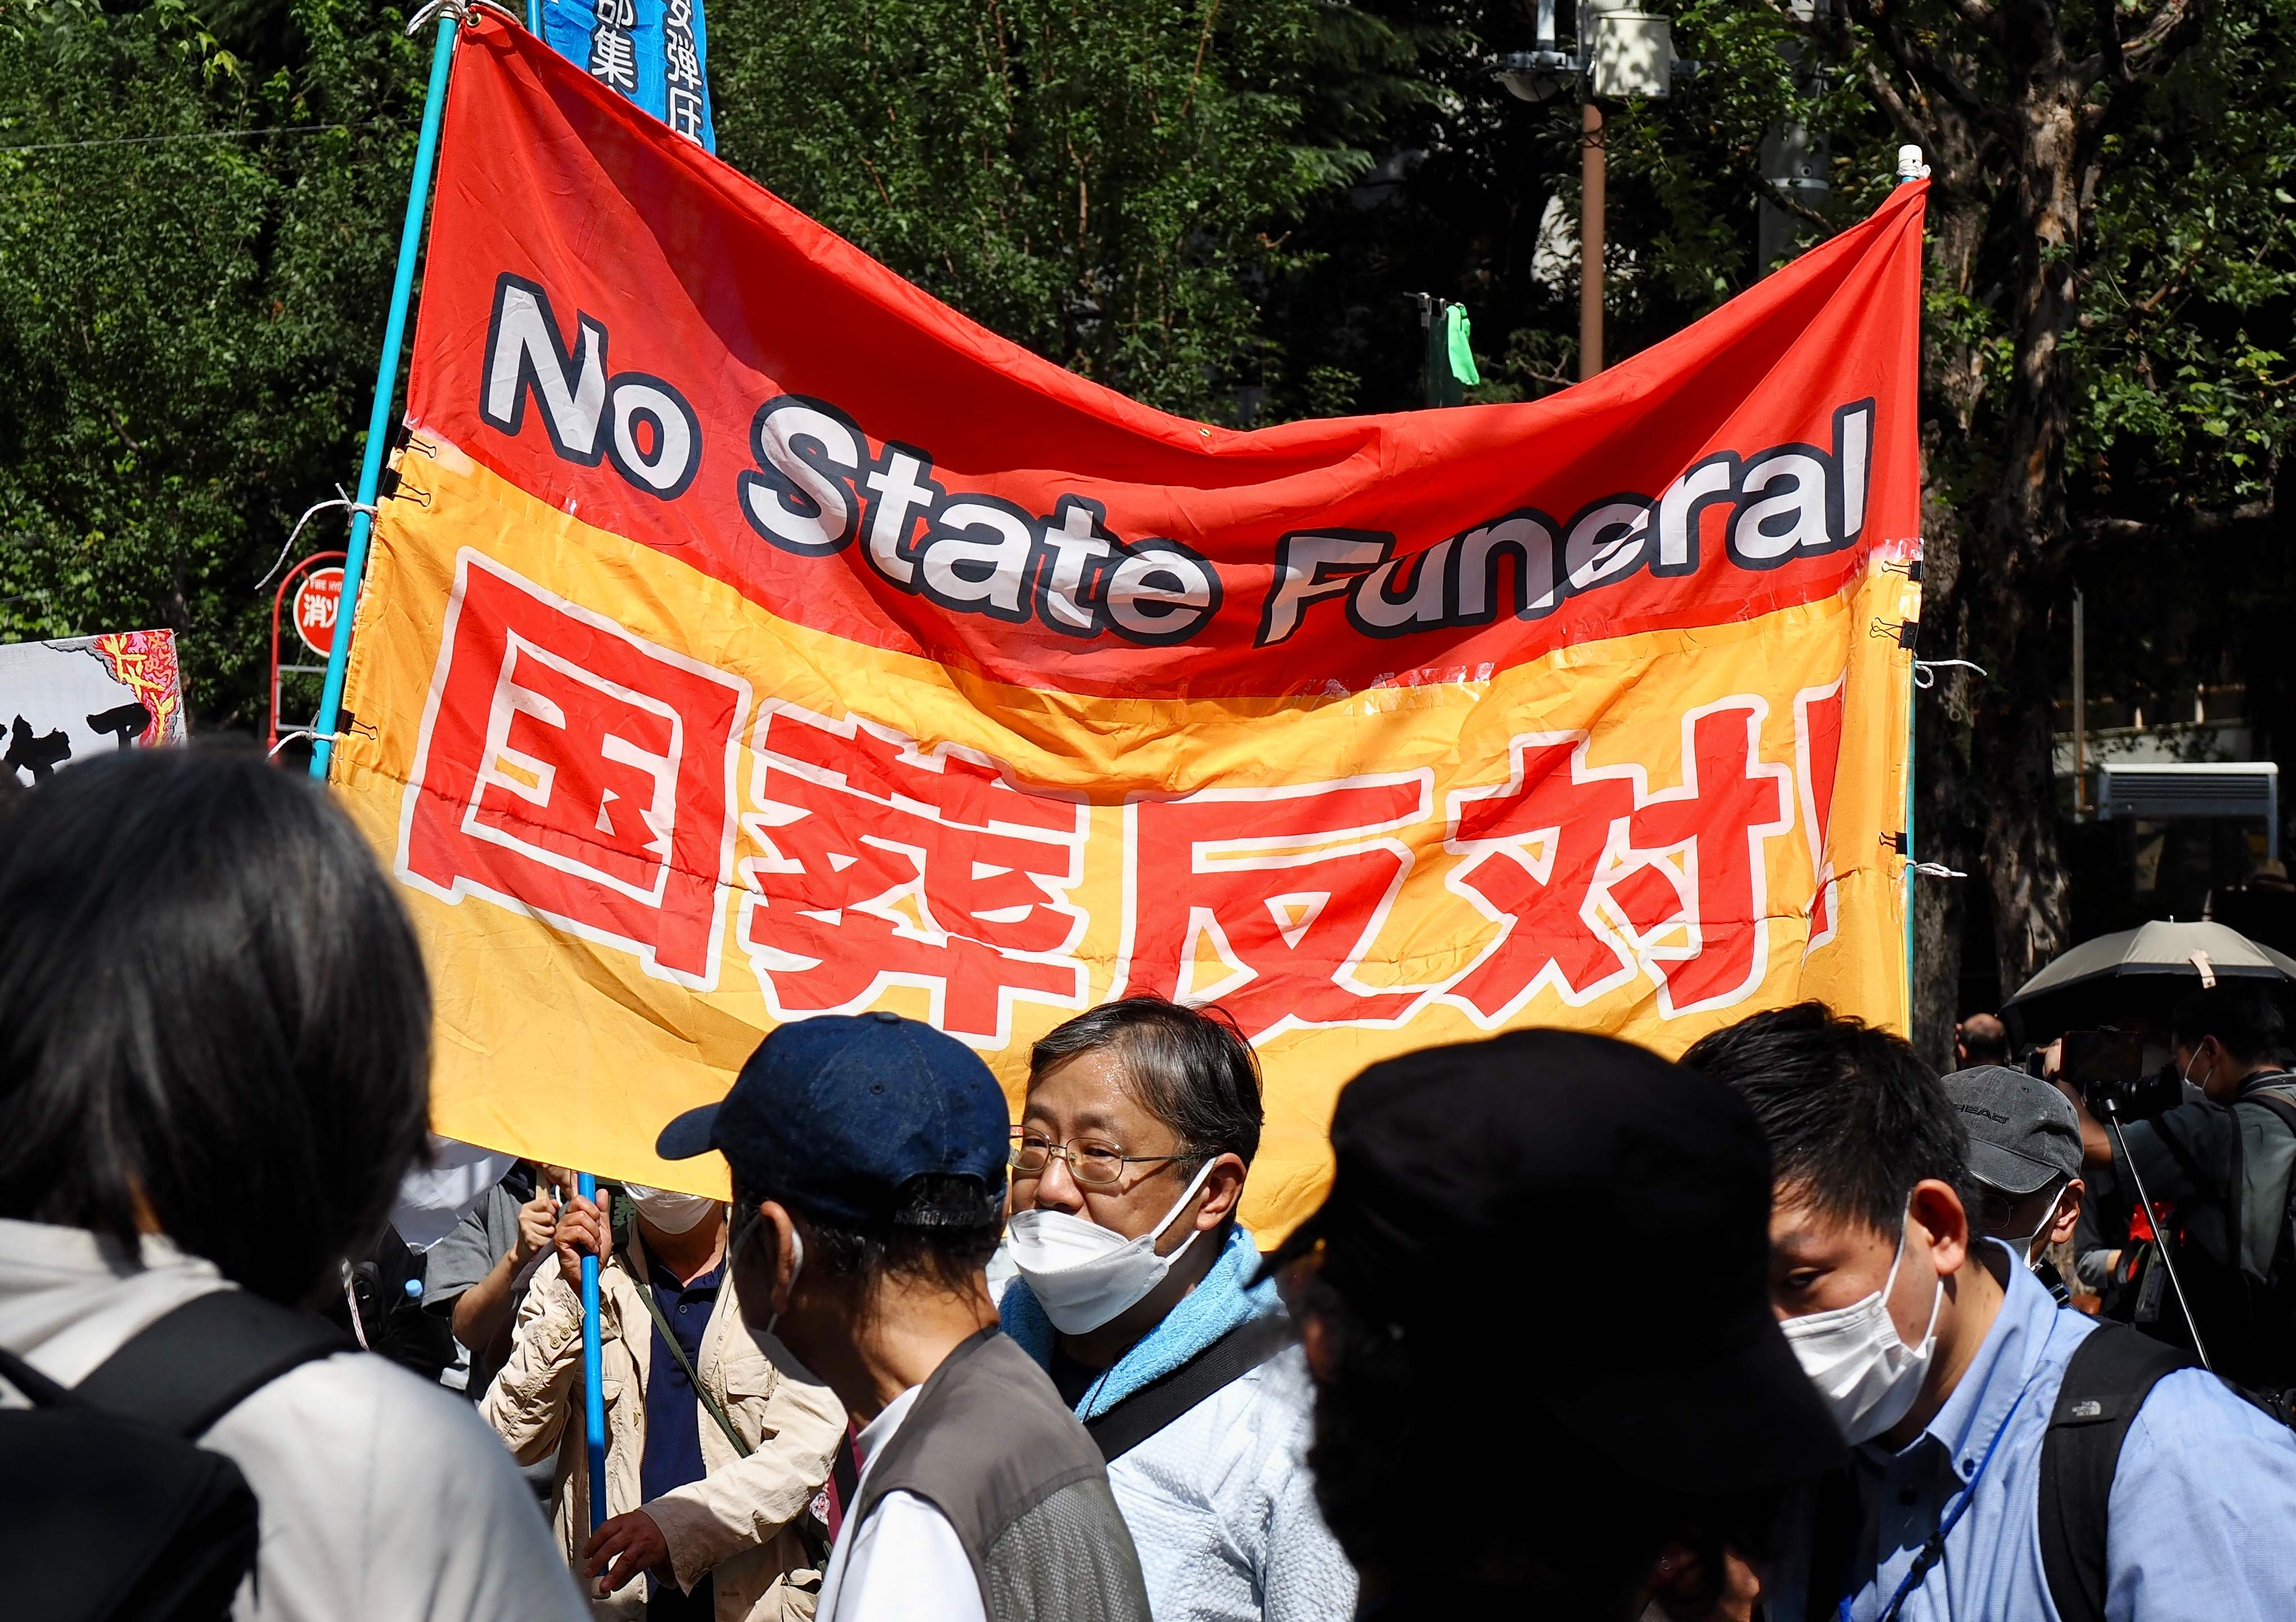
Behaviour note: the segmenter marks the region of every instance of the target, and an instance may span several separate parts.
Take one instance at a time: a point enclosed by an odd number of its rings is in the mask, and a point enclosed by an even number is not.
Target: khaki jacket
[[[713,1573],[716,1622],[810,1622],[821,1577],[815,1556],[796,1525],[825,1480],[847,1421],[840,1403],[775,1339],[761,1348],[742,1323],[730,1267],[725,1274],[695,1371],[702,1388],[718,1399],[752,1451],[742,1458],[704,1406],[697,1417],[706,1477],[642,1504],[639,1496],[653,1324],[619,1247],[601,1270],[602,1383],[606,1413],[608,1517],[644,1508],[662,1530],[679,1585],[689,1592],[703,1573]],[[519,1312],[514,1349],[481,1400],[480,1412],[523,1466],[557,1456],[554,1528],[570,1566],[589,1537],[588,1479],[583,1407],[580,1298],[554,1264],[537,1268]],[[635,1581],[592,1608],[600,1618],[643,1617],[646,1583]],[[642,1246],[634,1229],[627,1246],[644,1267]]]

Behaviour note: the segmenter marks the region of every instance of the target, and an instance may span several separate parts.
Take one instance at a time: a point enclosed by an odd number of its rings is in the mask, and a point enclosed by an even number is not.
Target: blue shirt
[[[2001,1313],[1947,1403],[1918,1438],[1898,1452],[1872,1443],[1853,1451],[1864,1528],[1846,1575],[1855,1590],[1842,1615],[1853,1622],[1876,1622],[1928,1539],[1973,1477],[1978,1482],[1937,1563],[1898,1613],[1906,1622],[2055,1622],[2040,1553],[2038,1515],[2042,1446],[2068,1360],[2095,1324],[2078,1312],[2059,1309],[2029,1270],[2013,1264]],[[2112,1622],[2185,1622],[2296,1618],[2296,1437],[2202,1371],[2170,1373],[2155,1386],[2127,1432],[2110,1500],[2106,1613]],[[1829,1597],[1800,1593],[1803,1572],[1788,1572],[1774,1615],[1824,1621]]]
[[[653,1324],[644,1403],[645,1428],[641,1469],[641,1500],[650,1502],[676,1488],[701,1479],[706,1473],[700,1441],[701,1412],[696,1390],[663,1338],[660,1324]],[[703,1335],[715,1305],[723,1270],[723,1264],[686,1284],[649,1256],[649,1287],[688,1363],[698,1368]]]

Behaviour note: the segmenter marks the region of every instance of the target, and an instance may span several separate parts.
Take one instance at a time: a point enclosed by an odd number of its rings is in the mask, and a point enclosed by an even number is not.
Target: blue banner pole
[[[600,1325],[600,1258],[595,1250],[584,1256],[581,1262],[582,1340],[586,1454],[588,1470],[590,1527],[594,1533],[606,1518],[606,1429],[602,1377],[602,1348]],[[596,1201],[597,1187],[594,1175],[578,1173],[578,1192],[586,1200]]]
[[[339,722],[350,635],[368,553],[372,518],[388,442],[391,406],[435,160],[457,24],[454,11],[442,12],[436,40],[384,338],[344,564],[334,637],[328,661],[310,765],[311,776],[324,781],[327,776]]]

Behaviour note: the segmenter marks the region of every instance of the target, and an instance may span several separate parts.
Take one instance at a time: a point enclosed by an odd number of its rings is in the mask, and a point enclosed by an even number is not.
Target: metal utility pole
[[[1831,191],[1827,172],[1831,150],[1827,136],[1794,120],[1775,124],[1766,133],[1760,150],[1761,174],[1775,194],[1823,210]],[[1766,195],[1758,203],[1758,274],[1767,275],[1773,265],[1787,257],[1793,243],[1798,217]],[[1792,75],[1798,94],[1814,97],[1824,86],[1823,71],[1812,64],[1801,41],[1781,40],[1780,53]],[[1795,21],[1808,26],[1829,14],[1830,0],[1787,0],[1787,11]]]
[[[2088,808],[2086,774],[2086,649],[2084,598],[2077,585],[2073,590],[2071,624],[2072,643],[2072,755],[2076,819],[2085,816]]]
[[[1554,0],[1537,0],[1537,50],[1510,53],[1503,59],[1497,76],[1512,95],[1532,103],[1548,101],[1568,88],[1578,88],[1582,101],[1580,144],[1582,160],[1579,377],[1585,381],[1604,370],[1603,343],[1606,135],[1601,100],[1668,98],[1674,77],[1695,74],[1701,64],[1673,58],[1669,19],[1634,8],[1630,0],[1578,0],[1578,39],[1569,53],[1556,45]]]
[[[1579,377],[1582,381],[1598,375],[1603,370],[1604,236],[1606,155],[1603,114],[1591,94],[1582,106],[1582,219],[1579,361]]]

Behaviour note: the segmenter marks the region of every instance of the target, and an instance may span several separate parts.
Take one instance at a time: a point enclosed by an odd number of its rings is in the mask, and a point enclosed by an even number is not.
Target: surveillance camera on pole
[[[1568,53],[1556,44],[1554,0],[1538,0],[1536,50],[1503,56],[1497,76],[1512,95],[1530,102],[1545,102],[1575,86],[1582,98],[1582,225],[1579,371],[1582,381],[1603,371],[1603,258],[1606,162],[1601,101],[1669,98],[1674,76],[1693,76],[1701,64],[1673,57],[1670,18],[1635,8],[1626,0],[1578,0],[1578,40]]]

